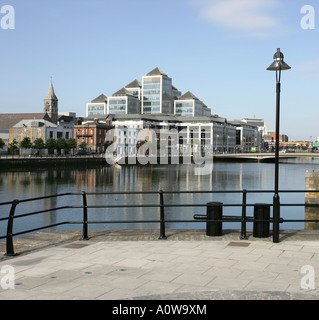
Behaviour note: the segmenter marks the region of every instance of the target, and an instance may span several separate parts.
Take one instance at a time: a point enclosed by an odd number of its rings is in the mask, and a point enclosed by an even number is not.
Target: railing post
[[[87,204],[87,199],[86,192],[82,192],[83,204],[83,227],[82,236],[82,240],[89,240],[88,233],[88,221]]]
[[[245,188],[243,191],[242,209],[242,222],[241,231],[241,235],[240,239],[243,240],[247,240],[248,238],[246,232],[246,220],[247,196],[247,191]]]
[[[164,195],[162,190],[161,189],[159,193],[160,195],[160,235],[159,240],[166,240],[167,238],[165,234],[165,219],[164,202]]]
[[[8,223],[7,230],[6,249],[6,255],[9,256],[15,256],[13,242],[13,225],[15,212],[16,208],[19,203],[19,200],[14,200],[11,207]]]
[[[280,227],[279,228],[280,221],[280,199],[278,194],[275,194],[273,200],[273,243],[279,243],[280,239],[279,241]]]

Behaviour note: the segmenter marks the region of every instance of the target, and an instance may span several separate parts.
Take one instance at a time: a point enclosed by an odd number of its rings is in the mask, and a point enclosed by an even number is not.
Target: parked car
[[[91,152],[89,152],[85,150],[79,150],[74,154],[79,156],[84,155],[91,155]]]

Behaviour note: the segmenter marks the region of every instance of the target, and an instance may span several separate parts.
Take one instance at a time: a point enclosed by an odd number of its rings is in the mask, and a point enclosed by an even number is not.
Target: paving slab
[[[226,232],[222,237],[206,237],[204,230],[169,230],[167,240],[158,240],[158,230],[130,230],[116,231],[92,230],[88,241],[81,241],[81,231],[54,231],[42,232],[15,239],[14,248],[18,255],[13,257],[5,257],[5,242],[0,243],[1,256],[0,261],[0,269],[9,266],[12,273],[1,272],[0,300],[180,300],[306,300],[319,299],[319,289],[315,281],[312,287],[311,273],[302,273],[302,267],[307,266],[313,269],[314,280],[319,270],[319,232],[294,231],[282,231],[280,243],[274,244],[271,237],[260,239],[250,236],[246,241],[240,241],[240,233],[236,231]],[[8,288],[9,281],[13,288]]]

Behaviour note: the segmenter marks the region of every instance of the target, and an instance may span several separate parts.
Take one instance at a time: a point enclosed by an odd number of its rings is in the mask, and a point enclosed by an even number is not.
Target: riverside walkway
[[[319,271],[319,231],[280,231],[280,243],[274,245],[272,238],[256,239],[248,232],[248,240],[239,240],[240,231],[225,231],[222,237],[206,237],[204,230],[171,230],[167,232],[168,240],[158,240],[158,230],[133,230],[111,231],[90,231],[90,240],[81,241],[81,231],[49,231],[37,233],[15,239],[15,249],[19,255],[12,257],[5,257],[5,242],[0,242],[1,259],[0,267],[9,266],[13,268],[15,276],[14,289],[0,288],[0,300],[151,300],[309,300],[319,299],[319,285],[316,281],[311,289],[311,279],[305,277],[313,275],[302,268],[312,268],[314,275]]]

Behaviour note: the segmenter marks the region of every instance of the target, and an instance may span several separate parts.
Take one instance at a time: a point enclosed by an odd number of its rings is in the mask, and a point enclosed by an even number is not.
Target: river
[[[0,202],[10,201],[14,199],[23,199],[70,192],[104,192],[115,191],[119,192],[132,191],[196,191],[219,190],[274,190],[274,164],[248,162],[244,163],[222,162],[214,162],[208,174],[197,175],[193,164],[169,165],[156,165],[106,166],[93,168],[73,169],[43,169],[28,171],[0,171]],[[279,184],[281,190],[305,189],[305,171],[319,171],[319,163],[317,159],[311,160],[304,159],[280,164],[280,173]],[[89,220],[94,221],[109,220],[134,220],[138,219],[153,220],[159,220],[159,208],[124,208],[119,209],[89,209]],[[14,232],[68,220],[79,222],[82,218],[82,209],[69,209],[15,220]],[[206,203],[210,201],[220,201],[224,203],[241,203],[242,199],[240,194],[196,194],[165,195],[165,204],[195,204]],[[133,204],[137,202],[147,204],[159,203],[159,195],[118,195],[88,196],[88,205],[116,204]],[[32,211],[67,205],[82,205],[82,196],[77,196],[48,199],[30,203],[19,204],[16,215]],[[194,214],[205,214],[205,208],[165,208],[166,219],[192,219]],[[89,225],[90,229],[101,229],[142,228],[159,229],[158,224],[109,224],[99,224]],[[281,212],[282,218],[299,219],[304,219],[304,207],[282,207]],[[302,194],[281,194],[281,203],[304,203],[306,195]],[[272,202],[273,194],[249,194],[247,199],[248,203]],[[166,228],[205,228],[204,223],[169,223]],[[241,215],[241,207],[224,207],[224,215]],[[304,223],[287,223],[281,225],[281,229],[304,229]],[[0,217],[7,217],[11,206],[1,206],[0,211]],[[223,228],[232,229],[240,229],[240,223],[228,223]],[[80,229],[80,225],[67,225],[58,228],[65,229]],[[4,236],[6,229],[6,222],[1,222],[0,234]],[[252,217],[252,208],[247,208],[247,215]]]

